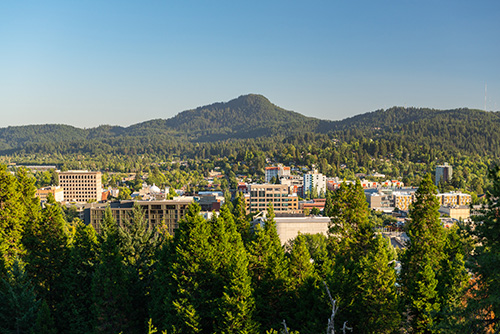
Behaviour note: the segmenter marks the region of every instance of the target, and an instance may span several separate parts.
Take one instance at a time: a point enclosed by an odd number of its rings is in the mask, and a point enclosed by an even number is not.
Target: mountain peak
[[[277,131],[282,131],[289,132],[291,127],[299,124],[303,125],[312,122],[316,123],[316,119],[305,116],[295,112],[286,110],[271,103],[265,96],[258,94],[247,94],[226,102],[213,104],[182,112],[165,122],[171,128],[186,133],[195,133],[212,136],[216,133],[224,136],[241,137],[246,138],[255,136],[270,135]]]
[[[272,104],[269,99],[262,95],[258,94],[248,94],[246,95],[242,95],[237,98],[233,100],[229,101],[229,103],[233,101],[237,101],[240,103],[244,103],[252,105],[264,103],[262,104]]]

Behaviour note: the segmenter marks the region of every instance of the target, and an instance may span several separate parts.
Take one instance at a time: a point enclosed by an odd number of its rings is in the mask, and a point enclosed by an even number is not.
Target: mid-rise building
[[[326,176],[322,174],[314,171],[304,174],[304,178],[303,193],[305,198],[307,194],[315,196],[319,196],[326,193],[327,187],[327,180]]]
[[[46,202],[49,195],[50,193],[53,196],[56,202],[62,202],[64,199],[64,191],[62,187],[60,186],[51,186],[49,187],[45,187],[37,189],[36,194],[36,195],[40,200],[42,202]]]
[[[435,184],[438,185],[441,181],[446,182],[447,182],[451,181],[453,169],[451,168],[453,167],[446,163],[444,165],[440,165],[436,166],[435,175]]]
[[[76,171],[58,172],[59,184],[64,189],[64,200],[70,202],[80,202],[78,203],[93,201],[100,201],[102,197],[102,177],[101,172],[96,172],[81,170],[74,170]]]
[[[468,205],[470,204],[472,199],[471,195],[459,192],[450,192],[448,193],[441,193],[437,195],[438,198],[441,206],[461,206]]]
[[[282,177],[289,176],[291,175],[290,171],[290,167],[285,167],[281,165],[277,165],[279,166],[265,167],[265,181],[266,183],[270,183],[273,178],[273,177],[277,180],[281,179]]]
[[[225,200],[224,195],[220,192],[199,192],[197,197],[196,195],[195,197],[195,201],[200,205],[202,211],[206,211],[210,212],[215,211],[217,212],[221,210],[220,209]]]
[[[144,212],[147,221],[150,228],[156,227],[161,224],[166,227],[169,233],[173,234],[178,227],[178,223],[184,216],[188,206],[194,199],[190,197],[177,197],[171,200],[147,201],[120,201],[108,203],[90,203],[84,211],[84,220],[85,224],[91,224],[99,234],[101,230],[101,223],[103,219],[106,208],[110,206],[112,214],[118,225],[123,224],[124,220],[130,218],[134,205],[139,205]]]
[[[414,202],[416,198],[415,196],[415,192],[393,192],[393,206],[398,209],[400,210],[407,211],[410,209],[410,205]]]
[[[416,198],[415,195],[416,189],[412,188],[401,189],[397,191],[394,190],[394,188],[381,188],[377,189],[369,189],[365,190],[365,194],[370,208],[375,210],[382,211],[391,211],[396,208],[400,210],[407,211],[410,209],[410,205],[414,202]]]
[[[288,175],[290,176],[285,176],[280,179],[280,183],[283,185],[287,185],[289,188],[289,192],[292,193],[302,194],[303,192],[303,177],[298,175]]]
[[[289,187],[285,185],[267,184],[251,184],[249,187],[249,196],[246,197],[248,208],[248,212],[258,212],[266,210],[268,203],[272,203],[275,211],[278,212],[296,210],[298,210],[298,198],[296,194],[290,194]]]
[[[390,189],[383,188],[381,189],[373,189],[365,190],[365,195],[370,209],[381,211],[386,211],[390,212],[394,210],[393,191]]]

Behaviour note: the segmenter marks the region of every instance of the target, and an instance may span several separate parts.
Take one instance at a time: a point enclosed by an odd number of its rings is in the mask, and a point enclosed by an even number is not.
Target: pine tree
[[[464,322],[464,315],[463,317],[466,290],[470,285],[470,279],[469,274],[465,266],[466,259],[469,255],[472,248],[472,240],[463,234],[462,226],[454,226],[445,230],[443,251],[443,257],[440,264],[441,269],[436,275],[438,282],[437,290],[441,303],[441,310],[437,317],[437,330],[456,332]]]
[[[219,278],[223,289],[216,297],[219,299],[217,312],[214,318],[216,321],[215,328],[215,332],[222,333],[256,333],[256,325],[253,316],[255,306],[251,286],[251,279],[248,269],[248,257],[240,234],[237,232],[235,223],[229,207],[224,206],[220,212],[220,217],[214,223],[211,242],[216,254],[215,263],[219,265],[216,274]]]
[[[234,200],[232,213],[233,213],[235,223],[237,231],[239,232],[244,243],[246,245],[248,244],[251,238],[250,225],[249,220],[246,215],[246,207],[244,198],[241,192],[238,192]]]
[[[166,314],[172,310],[172,307],[166,303],[167,297],[171,291],[169,285],[172,281],[169,275],[171,275],[170,269],[173,262],[174,261],[175,249],[172,236],[168,234],[168,229],[159,228],[160,237],[158,247],[155,253],[151,276],[152,274],[151,299],[149,306],[149,313],[152,323],[161,328],[165,328],[168,326],[165,323]]]
[[[6,169],[5,165],[0,165],[0,256],[5,267],[9,267],[14,261],[14,259],[24,254],[24,248],[21,242],[22,236],[24,230],[25,216],[26,209],[22,204],[22,199],[18,190],[18,186],[17,179],[10,173]]]
[[[124,219],[123,224],[119,227],[120,243],[121,252],[124,258],[127,271],[128,280],[129,294],[132,299],[132,309],[134,310],[130,317],[132,325],[136,330],[140,332],[144,331],[145,322],[149,301],[151,282],[151,268],[156,247],[158,246],[158,236],[152,228],[148,228],[148,221],[146,220],[144,212],[140,205],[135,205],[131,213],[131,216]]]
[[[340,187],[331,195],[331,200],[330,204],[325,204],[326,208],[325,210],[331,219],[331,223],[329,229],[329,234],[336,238],[346,238],[350,237],[362,227],[366,227],[369,223],[369,213],[365,196],[360,183],[358,179],[355,185],[350,185],[345,182],[341,183]]]
[[[92,294],[92,310],[94,331],[98,333],[111,333],[128,332],[131,327],[131,321],[130,316],[134,310],[132,309],[126,269],[123,263],[124,259],[120,247],[120,240],[117,223],[113,218],[109,206],[105,212],[104,218],[101,224],[102,228],[98,239],[99,243],[99,251],[98,260],[92,280],[91,290]]]
[[[281,243],[276,230],[276,225],[274,219],[274,210],[272,204],[269,204],[265,224],[263,228],[258,224],[255,228],[255,236],[249,247],[250,259],[250,269],[256,304],[256,318],[260,321],[262,329],[280,328],[282,319],[285,314],[285,301],[288,290],[288,266]]]
[[[163,293],[162,302],[154,301],[154,317],[162,316],[158,309],[164,309],[164,318],[154,320],[160,324],[160,328],[167,329],[171,332],[188,333],[204,332],[209,333],[254,333],[256,328],[253,318],[254,303],[252,294],[247,255],[240,236],[236,229],[232,215],[228,207],[224,206],[219,217],[215,216],[208,222],[199,215],[200,207],[196,204],[191,204],[186,215],[180,223],[172,245],[165,249],[164,258],[170,260],[168,266],[163,265],[157,267],[169,278],[165,283],[169,288],[155,290],[154,293]]]
[[[196,202],[187,207],[186,215],[179,223],[179,227],[176,231],[172,245],[165,249],[164,259],[169,259],[168,263],[163,263],[161,273],[166,279],[165,285],[166,289],[153,293],[162,293],[155,302],[156,309],[152,313],[157,319],[153,319],[160,329],[165,330],[170,333],[189,333],[210,332],[211,325],[207,315],[212,309],[207,303],[206,295],[212,292],[205,287],[213,278],[210,264],[206,262],[207,257],[213,256],[209,242],[210,232],[210,227],[200,214],[200,207]]]
[[[323,215],[329,217],[333,216],[333,210],[332,195],[332,191],[328,190],[326,191],[325,202],[325,206],[323,211]]]
[[[24,167],[18,169],[16,173],[17,185],[17,189],[20,195],[20,199],[25,212],[24,217],[24,222],[39,220],[41,211],[40,200],[36,195],[36,179],[28,174],[28,172]]]
[[[42,211],[42,215],[39,221],[31,222],[27,225],[22,241],[27,251],[26,258],[26,270],[34,285],[37,296],[46,302],[51,310],[56,311],[59,305],[64,298],[61,276],[62,272],[67,268],[68,252],[68,238],[65,227],[66,223],[60,206],[54,202],[48,202]]]
[[[387,241],[374,233],[374,225],[369,219],[369,211],[361,184],[357,182],[351,185],[343,184],[332,196],[332,200],[330,236],[330,255],[333,266],[328,276],[331,292],[337,296],[338,301],[342,306],[339,312],[339,317],[348,322],[354,329],[356,333],[390,333],[396,329],[399,321],[397,309],[396,276],[393,263],[394,258]]]
[[[299,234],[291,243],[291,248],[288,255],[289,261],[289,268],[290,282],[289,297],[286,302],[286,312],[284,317],[289,325],[299,332],[305,334],[323,332],[325,325],[325,320],[328,316],[329,308],[325,298],[322,280],[319,275],[315,270],[311,255],[307,247],[306,239],[305,235]]]
[[[49,305],[44,301],[42,301],[34,326],[33,333],[46,334],[56,334],[58,333]]]
[[[500,166],[496,165],[489,172],[489,177],[493,183],[487,194],[487,204],[479,216],[475,217],[474,222],[471,227],[470,233],[474,239],[476,246],[471,261],[473,271],[475,275],[475,284],[471,290],[471,295],[467,303],[467,323],[469,332],[486,332],[490,330],[495,333],[500,331],[500,225],[499,221],[500,213]]]
[[[408,247],[404,253],[402,259],[401,286],[403,295],[404,315],[409,331],[417,333],[432,333],[437,325],[436,319],[441,307],[441,299],[438,293],[438,274],[441,270],[441,261],[443,260],[444,232],[439,220],[439,203],[436,196],[437,192],[429,173],[421,182],[416,194],[416,199],[410,210],[411,221],[407,224],[406,229],[409,239]]]
[[[33,330],[33,325],[37,317],[38,311],[40,307],[40,301],[36,300],[36,296],[32,285],[24,270],[23,264],[16,258],[6,278],[0,280],[0,333],[29,333]]]
[[[233,211],[234,209],[232,201],[232,196],[230,191],[228,190],[230,189],[225,189],[223,195],[224,193],[224,205],[225,205],[230,209],[228,210]]]
[[[61,304],[58,322],[62,323],[62,332],[77,333],[90,333],[93,328],[93,319],[91,310],[92,306],[92,280],[97,262],[97,238],[94,228],[90,225],[86,225],[79,221],[76,225],[75,235],[69,250],[69,256],[68,265],[62,274],[62,279],[65,297]]]
[[[289,257],[289,269],[291,289],[295,289],[303,284],[304,282],[315,274],[314,270],[314,266],[311,260],[311,256],[308,249],[307,249],[305,237],[300,233],[294,240],[291,251]]]

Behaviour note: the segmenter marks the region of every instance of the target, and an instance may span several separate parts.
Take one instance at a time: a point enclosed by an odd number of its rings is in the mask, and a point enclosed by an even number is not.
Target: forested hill
[[[89,129],[82,129],[66,125],[35,125],[0,128],[0,154],[6,155],[18,153],[41,153],[55,151],[62,153],[91,152],[96,148],[103,153],[129,151],[133,146],[132,152],[154,151],[159,147],[166,147],[175,143],[200,142],[214,142],[230,139],[266,138],[279,141],[309,133],[326,134],[344,141],[383,140],[399,143],[411,143],[414,147],[425,145],[446,150],[450,149],[467,153],[494,155],[500,155],[500,116],[498,112],[488,112],[466,109],[439,110],[424,108],[409,108],[395,107],[385,110],[379,110],[355,116],[339,121],[322,120],[286,110],[275,105],[262,95],[244,95],[225,103],[217,103],[182,112],[173,118],[152,120],[126,127],[104,125]]]
[[[225,103],[217,103],[182,112],[170,119],[156,119],[136,124],[126,128],[118,126],[102,125],[98,127],[89,129],[82,129],[67,125],[53,124],[20,126],[0,128],[0,150],[14,149],[36,144],[62,143],[113,139],[154,137],[159,138],[172,137],[176,140],[205,141],[213,141],[236,138],[252,138],[264,136],[287,136],[298,133],[319,131],[321,127],[329,130],[331,122],[305,116],[295,112],[286,110],[275,105],[262,95],[251,94],[242,96]]]
[[[362,138],[379,139],[395,142],[399,145],[410,142],[414,145],[432,147],[443,151],[496,156],[500,156],[500,113],[466,109],[439,110],[424,108],[412,108],[394,107],[387,110],[381,110],[352,117],[335,123],[332,130],[344,140],[349,141]]]
[[[162,132],[166,130],[172,133],[178,132],[187,135],[189,139],[199,141],[213,141],[234,138],[250,138],[280,135],[284,136],[306,132],[316,132],[320,124],[325,123],[329,125],[330,121],[324,121],[281,108],[273,104],[265,97],[261,95],[252,94],[239,97],[226,103],[217,103],[182,112],[172,118],[165,120],[155,120],[138,124],[129,128],[134,134],[143,131],[149,131],[152,127]]]
[[[372,128],[374,127],[386,129],[403,127],[409,124],[428,123],[436,122],[441,123],[472,123],[478,125],[477,123],[493,123],[492,125],[497,126],[500,119],[500,114],[497,112],[487,112],[479,110],[473,110],[465,108],[446,110],[440,110],[425,108],[412,108],[395,107],[385,110],[379,110],[354,116],[335,123],[334,130],[346,129],[354,127],[361,128]]]

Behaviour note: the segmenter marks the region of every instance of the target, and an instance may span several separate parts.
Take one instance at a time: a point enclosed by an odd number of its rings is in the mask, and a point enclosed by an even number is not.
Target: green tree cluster
[[[160,227],[149,226],[144,213],[137,205],[118,225],[109,208],[100,224],[101,232],[98,236],[93,228],[75,220],[70,227],[60,206],[51,200],[42,208],[34,197],[34,178],[22,171],[12,176],[4,167],[0,171],[0,233],[0,329],[5,332],[68,333],[139,333],[159,331],[171,333],[262,333],[282,330],[284,320],[292,330],[304,334],[325,332],[331,311],[330,299],[324,288],[325,282],[339,307],[334,328],[339,332],[345,320],[355,333],[395,333],[403,331],[416,333],[483,332],[498,330],[498,278],[495,270],[497,262],[497,201],[500,196],[500,170],[494,168],[488,206],[471,231],[477,243],[471,260],[476,286],[466,291],[471,278],[464,267],[471,247],[458,228],[444,230],[439,221],[436,189],[429,175],[422,179],[406,230],[409,238],[408,248],[398,256],[386,239],[376,232],[379,219],[370,214],[360,183],[344,184],[336,192],[328,192],[324,213],[331,219],[328,235],[300,235],[283,247],[277,233],[273,207],[269,206],[263,224],[252,225],[246,215],[243,198],[239,195],[209,219],[204,219],[196,202],[189,206],[173,238]],[[395,267],[400,261],[402,269],[399,276]]]
[[[408,246],[401,258],[402,267],[400,280],[404,307],[402,311],[404,321],[410,332],[421,333],[436,333],[446,329],[450,329],[448,323],[450,315],[459,305],[464,294],[468,279],[465,267],[465,255],[461,246],[462,242],[458,237],[455,229],[446,232],[439,219],[439,203],[436,196],[437,190],[429,174],[421,182],[416,194],[416,199],[410,210],[410,221],[406,228],[409,239]]]

